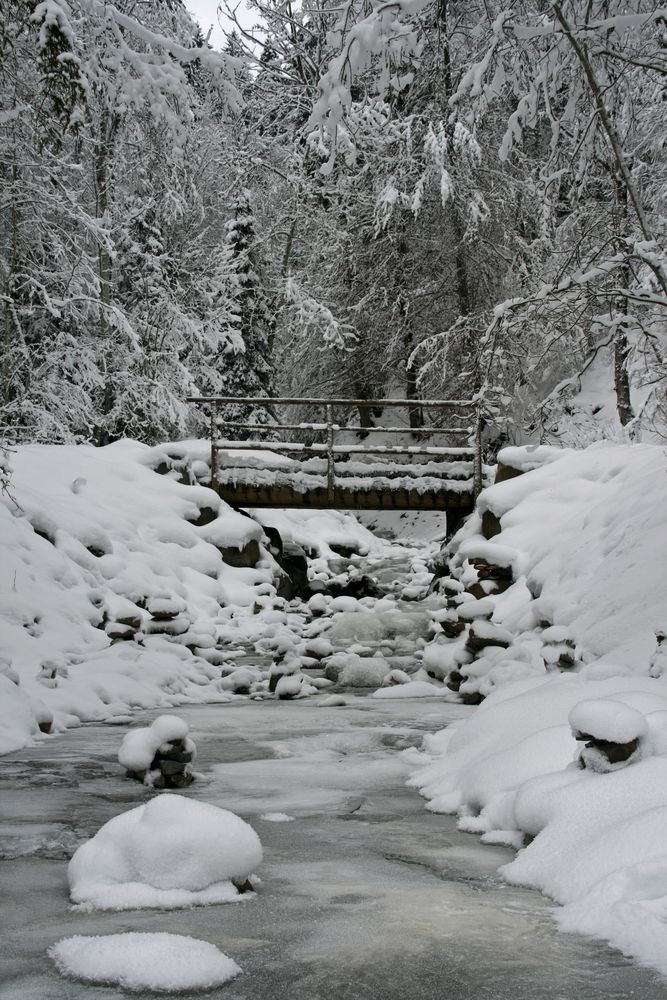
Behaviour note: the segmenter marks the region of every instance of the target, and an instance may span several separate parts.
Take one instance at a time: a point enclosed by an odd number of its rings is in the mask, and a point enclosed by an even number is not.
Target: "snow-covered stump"
[[[175,716],[164,715],[157,718],[151,726],[129,731],[124,738],[118,753],[119,763],[126,768],[127,777],[159,789],[181,789],[189,786],[194,779],[192,764],[196,755],[195,742],[189,738],[187,723]]]
[[[647,736],[648,726],[645,715],[616,699],[589,699],[579,702],[570,712],[568,718],[575,740],[585,743],[578,758],[579,768],[602,773],[617,770],[640,758],[642,739]]]

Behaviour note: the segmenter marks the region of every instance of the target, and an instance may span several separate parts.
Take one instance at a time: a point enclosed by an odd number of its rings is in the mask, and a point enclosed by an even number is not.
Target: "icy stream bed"
[[[213,943],[239,963],[245,974],[211,994],[233,1000],[478,1000],[483,997],[498,1000],[667,1000],[667,983],[598,943],[557,932],[551,919],[549,902],[534,892],[505,885],[494,872],[512,852],[480,844],[476,837],[457,832],[453,818],[428,813],[417,793],[404,785],[409,766],[401,751],[470,710],[438,700],[382,701],[354,694],[345,708],[319,708],[320,696],[293,703],[244,702],[179,709],[198,745],[200,778],[183,794],[235,810],[259,832],[265,851],[259,894],[242,904],[171,912],[75,913],[69,909],[65,866],[76,845],[116,814],[145,800],[150,792],[123,777],[115,757],[125,726],[86,726],[0,761],[0,882],[2,923],[0,989],[1,1000],[109,1000],[123,995],[116,989],[88,986],[61,978],[46,955],[47,947],[67,935],[146,931],[183,932]],[[276,823],[262,817],[272,813],[287,813],[293,821]]]

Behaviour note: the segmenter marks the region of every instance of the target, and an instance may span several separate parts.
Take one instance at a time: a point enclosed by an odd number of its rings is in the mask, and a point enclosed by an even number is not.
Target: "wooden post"
[[[335,481],[334,454],[333,449],[334,439],[333,416],[333,408],[331,404],[326,404],[326,411],[327,437],[327,494],[329,502],[333,504],[334,499]]]
[[[216,425],[217,405],[214,401],[211,404],[210,420],[211,470],[211,478],[210,476],[211,487],[217,491],[218,486],[217,465],[217,452],[216,443],[217,429]]]

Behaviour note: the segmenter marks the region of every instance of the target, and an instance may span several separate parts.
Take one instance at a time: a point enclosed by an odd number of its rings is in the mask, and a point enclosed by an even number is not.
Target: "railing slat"
[[[368,447],[364,445],[356,445],[334,444],[331,449],[334,453],[347,454],[372,454],[383,455],[387,454],[420,455],[448,455],[453,456],[474,454],[474,448],[428,446],[424,448],[417,446],[382,446]],[[306,452],[327,455],[330,449],[329,443],[302,444],[297,442],[261,441],[244,440],[240,441],[228,440],[220,440],[214,443],[215,450],[240,451],[283,451],[299,453]]]
[[[414,409],[417,401],[420,408],[458,409],[475,410],[477,406],[476,401],[466,400],[427,400],[423,401],[392,399],[378,400],[336,399],[319,398],[247,397],[188,397],[185,401],[193,403],[215,403],[219,405],[241,404],[269,408],[278,405],[324,406],[329,405],[337,407],[378,408],[405,408]]]

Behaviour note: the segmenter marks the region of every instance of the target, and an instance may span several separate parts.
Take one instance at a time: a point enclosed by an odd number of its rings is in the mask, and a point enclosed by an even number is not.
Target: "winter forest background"
[[[489,444],[534,439],[583,443],[596,437],[661,432],[665,422],[665,228],[667,12],[648,0],[564,0],[560,3],[486,0],[408,0],[383,6],[360,0],[251,0],[249,7],[262,28],[260,45],[241,24],[222,54],[212,51],[180,0],[105,3],[100,0],[2,0],[0,31],[0,288],[3,345],[0,420],[4,439],[104,443],[129,435],[149,443],[202,433],[204,416],[184,401],[191,394],[383,396],[470,398],[481,392],[487,408]],[[577,393],[594,371],[615,389],[616,413],[604,423]]]

